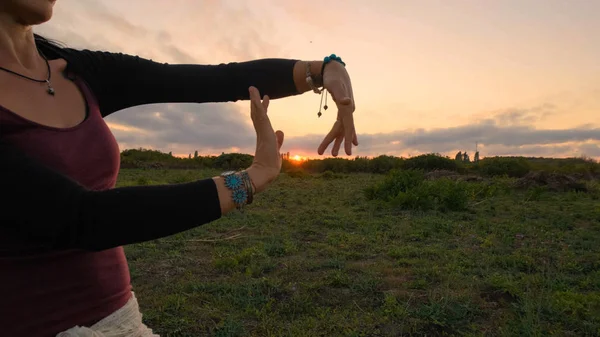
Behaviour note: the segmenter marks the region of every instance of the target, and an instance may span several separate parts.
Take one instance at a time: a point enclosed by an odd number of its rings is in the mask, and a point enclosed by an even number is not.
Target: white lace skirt
[[[142,317],[137,300],[133,291],[132,296],[124,306],[90,327],[84,327],[76,326],[58,334],[56,337],[161,337],[153,333],[152,330],[142,323]]]

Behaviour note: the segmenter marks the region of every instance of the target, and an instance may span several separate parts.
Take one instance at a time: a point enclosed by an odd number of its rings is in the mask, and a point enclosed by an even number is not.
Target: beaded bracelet
[[[248,205],[252,204],[253,200],[254,190],[252,181],[247,171],[242,171],[241,173],[243,181],[244,181],[246,190],[247,190],[248,195],[247,202]]]
[[[308,85],[314,93],[319,94],[321,93],[321,91],[315,84],[315,79],[313,79],[313,76],[311,70],[311,64],[310,62],[306,62],[306,81]]]
[[[253,199],[253,191],[251,179],[246,171],[243,171],[239,173],[235,171],[228,171],[221,174],[225,181],[225,186],[232,191],[232,198],[238,210],[243,211],[243,207],[252,203]]]
[[[321,69],[320,75],[321,79],[324,79],[324,74],[325,66],[331,62],[336,61],[340,63],[344,66],[346,66],[346,64],[340,57],[335,54],[331,54],[331,55],[324,57]],[[316,89],[311,86],[314,92],[321,95],[321,99],[320,106],[317,116],[321,117],[322,113],[321,110],[321,106],[324,110],[328,110],[327,99],[327,90],[324,88],[321,90]],[[307,74],[310,74],[310,65],[307,65]],[[323,93],[325,97],[325,105],[323,105]],[[312,76],[311,78],[311,83],[309,83],[309,87],[312,83]],[[308,83],[308,77],[307,80]]]
[[[344,66],[346,66],[345,62],[342,61],[341,57],[340,57],[335,54],[331,54],[330,56],[326,56],[323,61],[320,74],[323,78],[325,66],[329,63],[333,61],[336,61],[340,63]]]

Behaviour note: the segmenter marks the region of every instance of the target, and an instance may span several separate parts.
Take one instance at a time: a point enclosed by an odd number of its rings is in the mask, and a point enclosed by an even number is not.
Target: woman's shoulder
[[[38,49],[47,59],[51,60],[64,59],[71,66],[75,66],[82,61],[82,52],[84,51],[68,47],[56,41],[51,40],[37,35],[35,35],[36,43]]]

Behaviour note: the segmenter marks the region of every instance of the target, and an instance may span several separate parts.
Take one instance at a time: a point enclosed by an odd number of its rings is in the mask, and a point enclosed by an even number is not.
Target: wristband
[[[253,192],[252,183],[250,178],[246,171],[243,171],[239,173],[234,171],[228,171],[221,174],[220,176],[224,178],[225,186],[232,191],[232,198],[235,205],[238,210],[243,211],[243,207],[252,203],[253,199]]]
[[[319,94],[321,93],[321,90],[315,84],[315,79],[313,79],[313,76],[311,72],[311,64],[310,62],[306,62],[306,81],[308,85],[314,93]]]
[[[327,91],[324,87],[323,90],[314,89],[314,86],[311,86],[312,82],[312,78],[310,75],[310,65],[307,66],[307,84],[310,78],[311,82],[309,84],[315,93],[321,93],[321,101],[319,110],[317,116],[320,118],[322,114],[321,107],[325,110],[328,108],[327,103]],[[336,61],[340,63],[344,66],[346,66],[345,62],[342,61],[341,57],[334,54],[324,57],[320,73],[320,77],[323,81],[324,77],[324,70],[326,65],[333,61]],[[325,104],[323,107],[323,92],[325,97]]]
[[[336,61],[340,63],[344,66],[346,66],[345,62],[342,61],[341,57],[340,57],[335,54],[331,54],[331,55],[324,57],[322,66],[321,71],[321,77],[323,77],[324,73],[324,69],[327,64],[333,61]]]

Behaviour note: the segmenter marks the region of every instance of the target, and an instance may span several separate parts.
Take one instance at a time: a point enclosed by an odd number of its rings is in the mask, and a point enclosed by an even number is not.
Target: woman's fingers
[[[344,134],[340,132],[338,136],[337,136],[335,140],[332,148],[332,152],[331,152],[334,157],[338,156],[339,152],[339,150],[344,139]]]
[[[249,95],[251,103],[250,105],[251,109],[251,117],[254,123],[256,123],[257,116],[258,112],[259,109],[258,104],[260,104],[260,95],[259,97],[258,90],[254,87],[249,87]]]
[[[282,131],[278,130],[275,133],[277,141],[278,149],[279,150],[280,150],[283,144],[284,138],[284,133]]]
[[[342,119],[343,126],[344,132],[343,136],[345,139],[345,151],[347,155],[351,155],[352,153],[352,143],[355,137],[354,132],[355,128],[353,119],[353,115],[351,112],[350,114],[346,114]]]
[[[341,130],[341,123],[340,121],[336,121],[333,126],[329,133],[327,134],[318,148],[318,155],[322,155],[330,144],[337,138],[337,136]]]
[[[259,90],[252,86],[249,89],[250,98],[251,102],[251,112],[252,118],[256,132],[260,134],[273,134],[274,132],[269,119],[266,112],[266,107],[268,107],[269,102],[269,98],[265,94],[265,101],[261,102]]]

